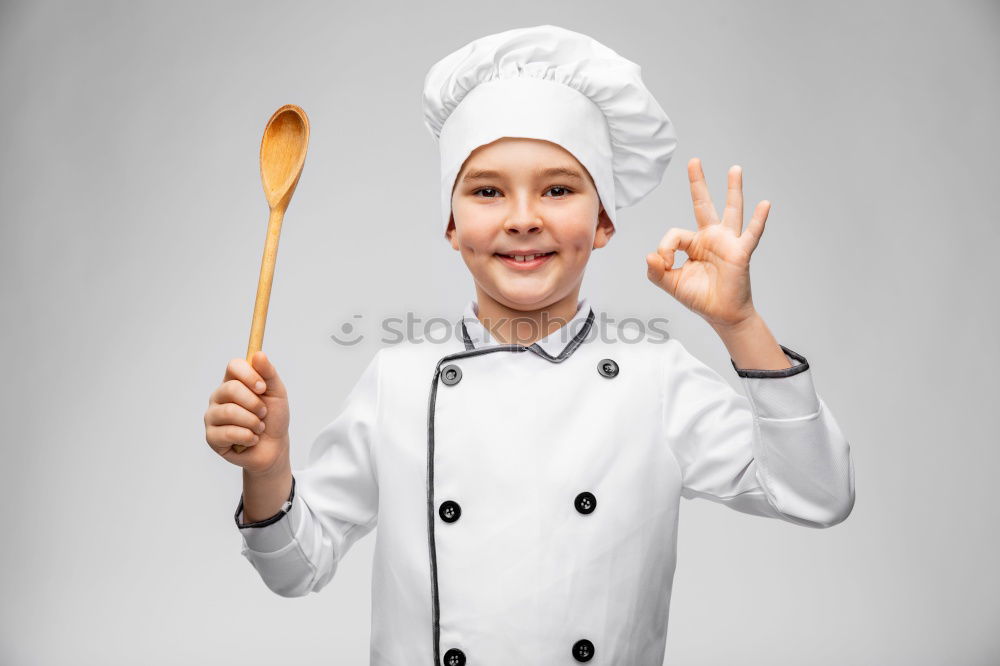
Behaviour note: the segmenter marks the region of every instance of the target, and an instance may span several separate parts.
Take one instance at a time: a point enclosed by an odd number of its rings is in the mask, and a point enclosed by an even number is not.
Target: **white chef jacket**
[[[600,313],[583,297],[571,322],[530,346],[498,343],[479,321],[473,300],[448,336],[445,324],[425,337],[378,350],[342,404],[340,414],[317,435],[306,466],[293,471],[292,495],[277,515],[249,525],[242,523],[242,496],[234,516],[243,541],[242,552],[273,592],[290,598],[322,590],[353,543],[378,525],[373,566],[370,664],[374,666],[439,665],[451,666],[572,665],[660,666],[663,660],[674,569],[680,497],[701,497],[741,511],[817,528],[833,526],[848,517],[854,505],[854,472],[849,445],[828,408],[817,395],[806,358],[782,346],[793,367],[781,370],[735,369],[746,392],[746,398],[673,338],[637,340],[636,330],[613,336],[593,324]]]

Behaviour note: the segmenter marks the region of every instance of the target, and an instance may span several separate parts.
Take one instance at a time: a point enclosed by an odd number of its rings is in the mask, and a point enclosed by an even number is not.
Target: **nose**
[[[511,234],[526,233],[524,234],[539,233],[543,229],[544,225],[542,218],[530,203],[522,201],[515,206],[513,210],[504,223],[504,230]]]

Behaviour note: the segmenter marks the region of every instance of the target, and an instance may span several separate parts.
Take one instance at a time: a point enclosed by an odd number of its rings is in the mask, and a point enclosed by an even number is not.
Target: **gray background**
[[[201,417],[229,359],[245,353],[267,215],[259,178],[258,149],[264,122],[283,103],[301,104],[313,121],[308,160],[283,230],[264,344],[291,391],[293,466],[304,464],[309,447],[379,345],[377,329],[356,347],[337,346],[328,337],[342,325],[407,312],[457,318],[474,288],[460,257],[439,236],[436,144],[421,122],[420,92],[429,65],[477,36],[549,22],[589,34],[642,66],[644,79],[676,125],[680,144],[660,189],[621,214],[617,236],[592,258],[583,290],[615,316],[666,316],[671,334],[737,386],[725,349],[706,324],[646,280],[644,257],[670,226],[694,227],[684,165],[698,155],[720,209],[729,165],[744,166],[747,210],[766,197],[774,206],[752,265],[755,303],[780,341],[808,356],[819,392],[851,440],[857,475],[857,504],[849,520],[829,530],[814,530],[742,514],[699,500],[683,502],[667,664],[984,664],[1000,662],[1000,576],[997,572],[996,417],[998,234],[996,203],[1000,4],[980,2],[455,3],[6,3],[0,8],[0,138],[2,399],[0,661],[4,664],[365,664],[368,656],[372,534],[354,546],[323,593],[290,600],[271,594],[241,554],[232,516],[241,488],[241,472],[208,449]]]

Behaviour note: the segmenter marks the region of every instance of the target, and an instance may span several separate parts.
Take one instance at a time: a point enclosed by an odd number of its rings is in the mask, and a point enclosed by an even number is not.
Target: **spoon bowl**
[[[272,209],[286,207],[297,185],[305,160],[309,138],[309,123],[305,112],[298,106],[289,104],[278,109],[270,118],[265,129],[260,148],[260,165],[263,188],[269,205]]]

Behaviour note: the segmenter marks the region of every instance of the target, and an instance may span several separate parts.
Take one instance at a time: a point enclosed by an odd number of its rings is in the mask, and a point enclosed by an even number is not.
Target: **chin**
[[[547,288],[534,289],[506,288],[500,286],[492,297],[509,308],[525,311],[532,311],[540,309],[556,299],[556,292]]]

